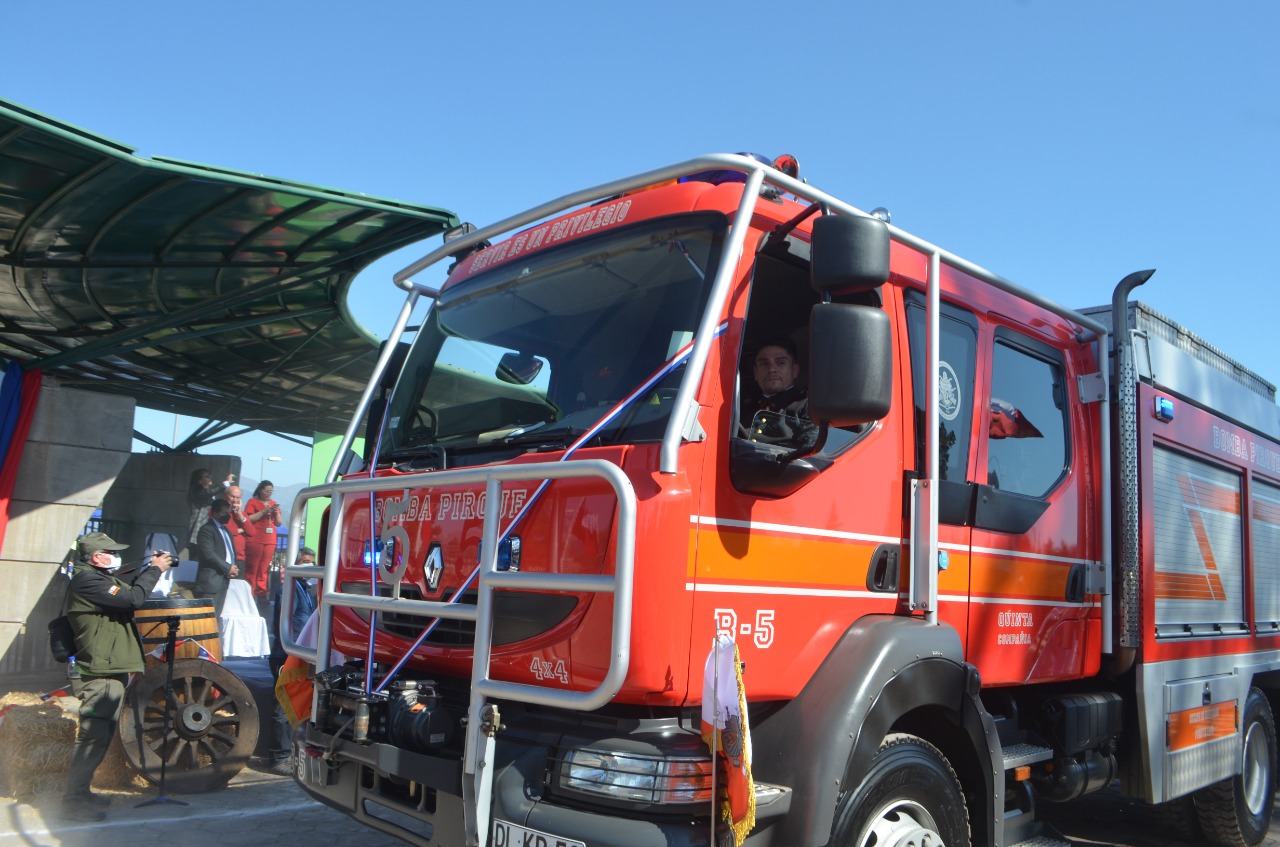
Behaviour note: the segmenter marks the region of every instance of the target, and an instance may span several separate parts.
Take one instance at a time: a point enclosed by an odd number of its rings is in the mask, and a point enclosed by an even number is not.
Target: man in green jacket
[[[102,532],[83,535],[78,541],[79,560],[74,566],[64,611],[75,635],[76,653],[69,665],[73,695],[81,701],[79,730],[69,766],[63,800],[63,815],[76,820],[93,821],[104,819],[109,800],[89,790],[93,775],[106,753],[124,705],[124,693],[130,674],[146,669],[141,644],[133,619],[134,611],[143,605],[162,574],[174,564],[169,553],[154,553],[149,562],[129,580],[115,575],[122,565],[119,551],[129,546],[118,543]]]

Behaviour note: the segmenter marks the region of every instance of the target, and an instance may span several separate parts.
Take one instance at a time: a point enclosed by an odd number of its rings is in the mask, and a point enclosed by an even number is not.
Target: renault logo
[[[427,589],[432,593],[436,592],[439,588],[444,569],[442,551],[440,542],[433,542],[423,566],[424,577]]]

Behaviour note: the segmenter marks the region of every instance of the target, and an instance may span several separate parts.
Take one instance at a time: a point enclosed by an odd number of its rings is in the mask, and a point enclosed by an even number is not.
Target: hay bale
[[[78,726],[78,700],[60,697],[42,701],[39,695],[21,692],[12,692],[0,698],[0,709],[5,709],[0,728],[0,795],[31,802],[37,795],[61,792],[70,761]],[[109,789],[131,789],[145,787],[146,781],[132,769],[117,737],[113,741],[103,762],[95,772],[93,787]]]
[[[56,785],[61,786],[69,763],[77,725],[75,716],[64,711],[60,703],[52,701],[42,702],[38,695],[14,691],[0,699],[0,708],[5,708],[4,719],[0,726],[0,791],[7,796],[28,800]]]
[[[107,790],[138,792],[148,787],[150,783],[134,769],[132,764],[127,757],[118,734],[113,740],[103,761],[95,771],[92,787]]]

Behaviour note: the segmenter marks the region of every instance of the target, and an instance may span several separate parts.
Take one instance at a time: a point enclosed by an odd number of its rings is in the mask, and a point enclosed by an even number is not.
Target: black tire
[[[1152,806],[1161,824],[1172,836],[1189,843],[1204,843],[1204,834],[1201,827],[1193,798],[1189,795]]]
[[[1254,687],[1247,696],[1242,723],[1242,774],[1196,791],[1193,796],[1198,819],[1206,837],[1213,843],[1227,847],[1256,847],[1265,837],[1271,820],[1274,803],[1277,746],[1275,722],[1266,696]]]
[[[856,790],[843,794],[837,808],[831,847],[867,847],[910,843],[926,847],[970,847],[970,832],[964,796],[955,772],[939,750],[921,738],[905,734],[891,734],[885,738],[866,776]]]

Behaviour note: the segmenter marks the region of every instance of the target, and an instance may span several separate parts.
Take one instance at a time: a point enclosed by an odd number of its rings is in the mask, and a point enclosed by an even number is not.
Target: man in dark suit
[[[197,597],[214,599],[215,613],[220,617],[228,588],[229,579],[238,575],[234,544],[226,524],[230,521],[232,508],[226,499],[216,499],[210,510],[210,520],[201,526],[197,534],[197,551],[198,569],[194,592]]]

